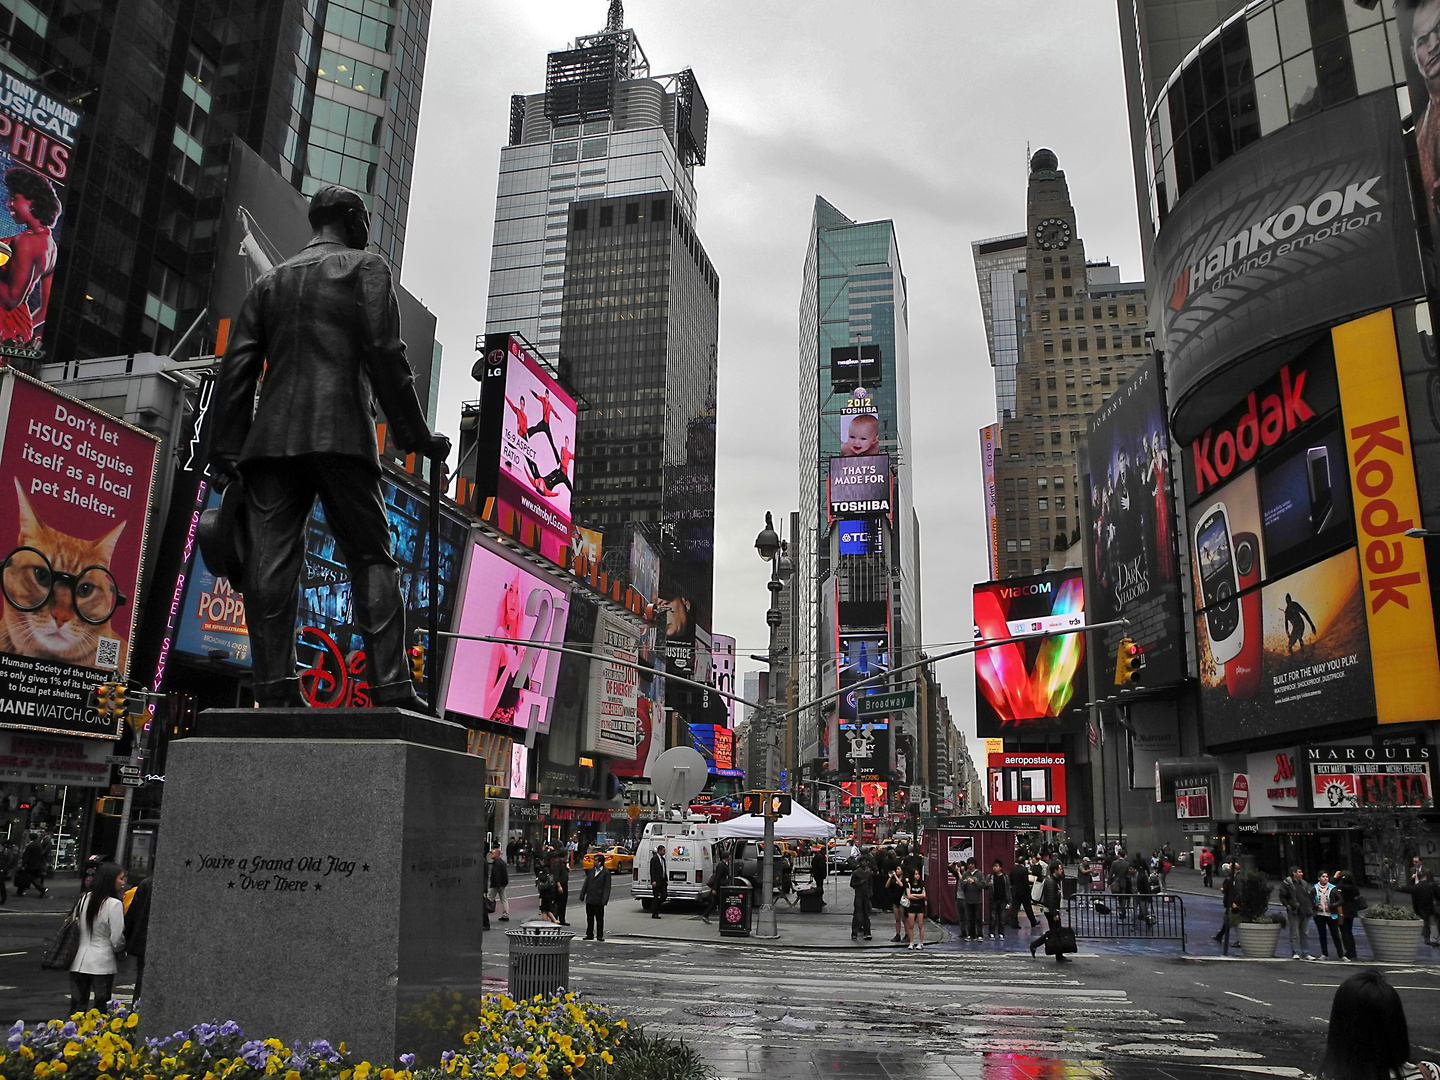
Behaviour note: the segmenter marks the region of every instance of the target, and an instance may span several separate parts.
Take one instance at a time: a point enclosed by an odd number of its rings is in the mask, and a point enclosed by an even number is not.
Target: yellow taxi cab
[[[613,846],[599,851],[587,852],[582,858],[582,869],[591,869],[597,855],[603,855],[604,865],[613,872],[630,872],[633,866],[634,855],[617,846]]]

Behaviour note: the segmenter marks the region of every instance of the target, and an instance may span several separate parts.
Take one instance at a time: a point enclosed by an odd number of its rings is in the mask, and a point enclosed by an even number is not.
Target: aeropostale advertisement
[[[7,368],[0,376],[0,477],[0,550],[5,553],[0,564],[0,726],[119,738],[118,723],[102,721],[86,704],[90,690],[109,677],[127,675],[148,522],[148,509],[159,453],[157,438]]]

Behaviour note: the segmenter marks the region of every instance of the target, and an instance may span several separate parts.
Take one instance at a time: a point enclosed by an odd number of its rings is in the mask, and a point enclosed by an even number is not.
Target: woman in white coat
[[[103,1012],[108,1010],[119,958],[124,946],[124,913],[121,898],[125,883],[125,873],[116,863],[104,863],[95,873],[89,888],[78,900],[76,915],[80,933],[79,947],[70,968],[72,1014],[87,1011],[93,989],[95,1007]]]

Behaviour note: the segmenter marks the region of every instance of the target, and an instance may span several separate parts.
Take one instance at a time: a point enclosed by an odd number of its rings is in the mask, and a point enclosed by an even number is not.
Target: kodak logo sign
[[[1254,460],[1261,447],[1272,447],[1300,425],[1314,418],[1315,413],[1304,397],[1307,372],[1303,370],[1294,375],[1288,363],[1278,374],[1278,392],[1270,392],[1258,397],[1254,390],[1247,396],[1245,409],[1235,421],[1232,428],[1223,424],[1218,432],[1211,428],[1192,444],[1192,460],[1195,490],[1198,495],[1219,484],[1236,470]]]
[[[1332,334],[1357,522],[1357,538],[1366,604],[1378,721],[1386,724],[1432,719],[1440,712],[1440,680],[1424,543],[1403,534],[1417,523],[1420,512],[1392,314],[1388,309],[1333,329]]]

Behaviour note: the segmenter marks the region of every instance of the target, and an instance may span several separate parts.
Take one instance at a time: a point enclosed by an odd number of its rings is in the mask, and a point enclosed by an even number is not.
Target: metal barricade
[[[575,933],[549,924],[524,926],[506,931],[508,946],[508,994],[517,1001],[532,998],[537,994],[546,997],[552,996],[567,986],[570,945]]]
[[[1148,941],[1153,940],[1174,940],[1179,942],[1183,953],[1187,951],[1183,897],[1174,893],[1142,894],[1082,893],[1065,901],[1065,923],[1073,927],[1077,938]]]

